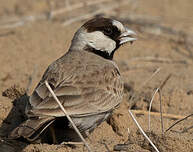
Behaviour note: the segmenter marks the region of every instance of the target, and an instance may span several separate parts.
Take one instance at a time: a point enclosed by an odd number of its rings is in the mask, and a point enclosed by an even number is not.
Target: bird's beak
[[[134,37],[137,35],[134,31],[133,31],[127,28],[125,28],[125,31],[121,34],[119,38],[120,44],[121,45],[128,42],[134,43],[132,42],[137,40],[138,39]]]

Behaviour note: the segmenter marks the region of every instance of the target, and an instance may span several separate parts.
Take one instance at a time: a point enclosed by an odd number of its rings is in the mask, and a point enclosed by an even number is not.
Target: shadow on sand
[[[7,117],[4,119],[2,124],[0,128],[0,151],[3,152],[19,152],[23,150],[28,144],[27,142],[16,140],[9,139],[8,136],[11,131],[21,123],[26,120],[26,117],[24,111],[25,111],[25,107],[28,101],[29,97],[25,94],[20,97],[16,99],[12,102],[13,104],[13,106]]]

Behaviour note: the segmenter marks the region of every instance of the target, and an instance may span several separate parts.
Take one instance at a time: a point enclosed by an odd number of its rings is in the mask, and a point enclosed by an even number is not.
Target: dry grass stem
[[[159,90],[159,88],[157,88],[154,93],[151,99],[148,112],[149,113],[148,116],[148,129],[150,132],[151,128],[150,130],[151,124],[151,119],[150,114],[153,101],[156,94]]]
[[[161,68],[157,68],[155,72],[151,75],[151,77],[144,82],[141,87],[141,88],[147,84],[155,75],[159,72]]]
[[[91,149],[84,138],[81,134],[77,127],[76,126],[71,118],[66,111],[61,103],[58,99],[57,97],[50,86],[46,80],[45,82],[46,86],[56,101],[60,107],[63,112],[66,116],[69,121],[72,125],[74,129],[77,133],[81,139],[83,141],[89,152],[91,152]]]
[[[159,95],[160,105],[160,117],[161,125],[162,137],[164,134],[164,126],[163,120],[163,116],[162,112],[163,114],[162,109],[162,100],[161,89],[158,90]]]
[[[159,88],[161,91],[165,85],[171,77],[172,75],[173,74],[169,74],[166,78],[166,79],[163,80]]]
[[[172,129],[170,128],[172,128],[179,123],[183,121],[192,116],[193,116],[193,113],[187,116],[182,118],[174,123],[167,129],[164,131],[166,132],[170,130]]]
[[[152,116],[160,116],[160,113],[158,112],[150,112],[149,114],[149,111],[139,110],[133,110],[131,111],[137,115],[149,115],[150,114]],[[171,114],[166,113],[162,113],[162,115],[164,118],[173,119],[180,119],[184,118],[184,116]]]
[[[160,107],[160,115],[161,125],[162,135],[164,134],[164,130],[163,126],[164,128],[163,121],[162,108],[162,104],[161,91],[169,79],[170,79],[171,75],[170,73],[166,78],[166,79],[163,80],[161,84],[156,90],[154,93],[150,102],[149,110],[148,119],[148,127],[150,132],[150,122],[151,124],[150,118],[151,120],[150,115],[151,109],[154,98],[157,92],[159,93]]]
[[[149,142],[155,150],[156,152],[160,152],[159,151],[152,141],[150,139],[143,130],[135,118],[130,109],[129,112],[129,113],[131,117],[139,129],[143,135]]]
[[[84,145],[84,142],[62,142],[61,145]]]

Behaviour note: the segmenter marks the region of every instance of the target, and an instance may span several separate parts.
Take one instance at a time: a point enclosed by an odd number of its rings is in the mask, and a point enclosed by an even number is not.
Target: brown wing
[[[17,127],[9,134],[9,138],[15,139],[20,137],[22,136],[30,141],[32,141],[36,140],[43,131],[54,121],[54,117],[44,117],[40,118],[37,118],[29,119],[25,121]]]
[[[108,111],[114,108],[121,102],[123,91],[123,85],[118,69],[110,61],[102,63],[98,62],[78,62],[77,60],[76,66],[67,63],[63,64],[57,62],[49,67],[45,74],[44,74],[43,78],[35,90],[30,98],[30,102],[32,107],[28,112],[29,114],[42,116],[54,116],[59,117],[64,116],[64,114],[46,87],[44,83],[46,79],[50,85],[58,98],[64,107],[67,111],[69,115],[74,115],[78,116],[85,115],[90,115],[94,114]]]

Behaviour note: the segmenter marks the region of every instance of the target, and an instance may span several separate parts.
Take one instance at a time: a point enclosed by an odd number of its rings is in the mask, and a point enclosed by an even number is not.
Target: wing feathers
[[[45,74],[41,83],[36,89],[30,98],[30,102],[32,106],[31,111],[35,115],[39,115],[58,116],[56,117],[64,116],[63,112],[60,109],[57,103],[49,92],[44,83],[43,80],[46,80],[53,86],[53,90],[60,101],[64,107],[67,111],[69,115],[87,115],[104,112],[109,110],[117,106],[121,102],[123,90],[123,85],[118,69],[112,63],[108,63],[103,65],[98,64],[92,64],[79,64],[80,69],[73,68],[75,69],[66,68],[70,71],[65,71],[59,68],[65,68],[63,65],[53,66],[55,68],[53,74],[51,68],[47,71],[50,73]]]
[[[81,91],[75,87],[73,86],[63,86],[56,88],[54,91],[56,95],[56,96],[71,95],[81,95]]]
[[[80,95],[64,95],[62,96],[58,96],[58,98],[61,103],[64,107],[67,107],[77,105],[81,103],[82,101],[82,99]],[[36,109],[55,109],[59,107],[58,104],[53,97],[49,97],[47,98],[42,102],[38,105]]]
[[[43,117],[45,118],[29,119],[23,123],[18,126],[18,127],[13,130],[9,136],[9,137],[14,139],[19,137],[22,136],[28,139],[29,141],[30,139],[33,135],[33,139],[31,139],[31,140],[35,140],[35,138],[37,138],[40,134],[37,133],[37,130],[41,128],[42,126],[44,131],[44,128],[45,130],[47,126],[46,124],[50,122],[55,118],[53,117]],[[42,130],[41,131],[42,133]],[[36,134],[38,135],[35,135]]]
[[[35,90],[35,91],[39,96],[40,98],[44,99],[49,95],[49,91],[45,84],[46,83],[43,83],[39,85]]]

